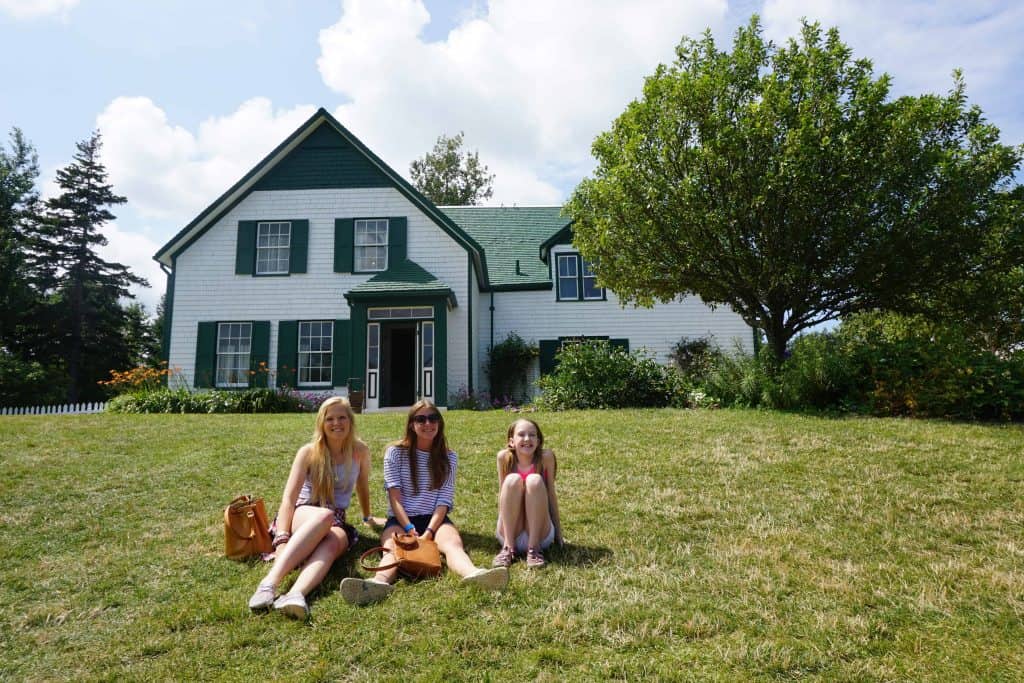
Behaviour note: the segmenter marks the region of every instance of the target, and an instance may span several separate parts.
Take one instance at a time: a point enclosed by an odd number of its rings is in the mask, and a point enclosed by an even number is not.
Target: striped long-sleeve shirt
[[[410,468],[406,449],[391,445],[385,452],[384,461],[384,482],[385,492],[393,488],[400,488],[402,505],[408,515],[425,515],[432,514],[438,505],[446,505],[450,511],[454,506],[454,488],[457,465],[457,454],[453,451],[449,451],[450,469],[448,476],[439,489],[432,489],[429,465],[429,452],[416,449],[415,454],[417,461],[417,483],[418,493],[414,493]],[[391,508],[389,497],[388,516],[394,516],[394,512]]]

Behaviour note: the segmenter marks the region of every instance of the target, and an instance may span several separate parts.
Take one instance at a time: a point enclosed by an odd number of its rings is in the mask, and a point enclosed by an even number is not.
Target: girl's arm
[[[277,532],[279,536],[283,534],[290,535],[295,506],[297,499],[306,475],[306,461],[308,445],[304,445],[297,452],[292,464],[291,469],[283,493],[277,516]]]
[[[356,492],[363,518],[366,523],[372,524],[374,520],[371,517],[370,493],[369,488],[369,478],[371,466],[371,460],[368,448],[363,442],[357,442],[353,450],[353,458],[358,462],[359,468],[359,474],[356,483]],[[368,517],[370,521],[366,521]]]
[[[555,542],[560,546],[564,545],[558,500],[555,482],[555,478],[557,467],[557,462],[553,451],[545,449],[542,454],[542,466],[545,472],[548,473],[547,482],[549,511],[555,532]]]
[[[387,490],[391,509],[398,523],[403,529],[411,523],[409,517],[402,504],[402,499],[401,488],[397,487],[392,487]],[[416,530],[412,529],[407,533],[417,534]]]
[[[507,453],[507,449],[502,449],[497,454],[496,460],[498,481],[499,496],[504,481],[503,472],[503,461]]]

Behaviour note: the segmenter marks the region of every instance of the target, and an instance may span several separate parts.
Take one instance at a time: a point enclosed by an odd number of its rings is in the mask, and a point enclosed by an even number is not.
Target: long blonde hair
[[[414,429],[414,418],[417,412],[425,408],[429,408],[439,415],[438,429],[430,448],[428,462],[431,478],[431,489],[438,489],[443,485],[451,470],[448,447],[444,430],[444,418],[434,403],[428,399],[420,399],[409,410],[403,439],[392,444],[406,450],[414,493],[418,493],[418,483],[417,460],[415,456],[417,441],[417,436]]]
[[[335,477],[331,454],[327,444],[327,438],[324,425],[328,410],[334,406],[341,405],[347,415],[350,427],[342,448],[342,462],[344,466],[344,480],[348,479],[355,442],[355,420],[353,411],[348,400],[342,397],[335,396],[324,401],[318,411],[315,424],[315,429],[307,450],[306,463],[307,475],[312,486],[311,501],[318,505],[332,507],[334,503],[334,493]]]
[[[521,421],[531,424],[536,430],[538,442],[533,454],[532,463],[537,473],[543,475],[543,450],[544,438],[540,426],[533,420],[526,418],[520,418],[511,424],[507,431],[506,448],[502,451],[503,457],[501,461],[501,478],[503,479],[517,469],[517,456],[514,448],[510,443],[515,432],[516,425]]]

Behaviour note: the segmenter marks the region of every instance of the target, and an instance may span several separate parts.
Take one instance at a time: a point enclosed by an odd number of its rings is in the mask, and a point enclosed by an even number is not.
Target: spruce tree
[[[101,136],[96,130],[89,139],[76,144],[77,152],[69,165],[57,172],[57,183],[61,190],[59,195],[47,201],[48,256],[58,273],[54,304],[58,308],[61,321],[59,336],[70,382],[66,400],[70,402],[100,397],[96,382],[107,377],[110,369],[124,369],[130,362],[131,354],[123,334],[126,327],[125,311],[118,300],[134,298],[129,289],[132,284],[149,286],[145,280],[133,274],[126,265],[103,260],[95,251],[108,243],[101,228],[116,217],[107,207],[127,202],[126,198],[115,194],[107,179],[107,172],[100,159]]]

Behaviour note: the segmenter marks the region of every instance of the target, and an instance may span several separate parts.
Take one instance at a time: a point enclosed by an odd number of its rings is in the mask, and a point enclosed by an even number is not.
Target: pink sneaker
[[[509,567],[513,564],[515,555],[512,548],[505,546],[501,550],[494,558],[492,564],[493,567]]]
[[[544,567],[546,563],[544,556],[540,549],[531,547],[527,549],[526,565],[528,569],[539,568],[537,569]]]

